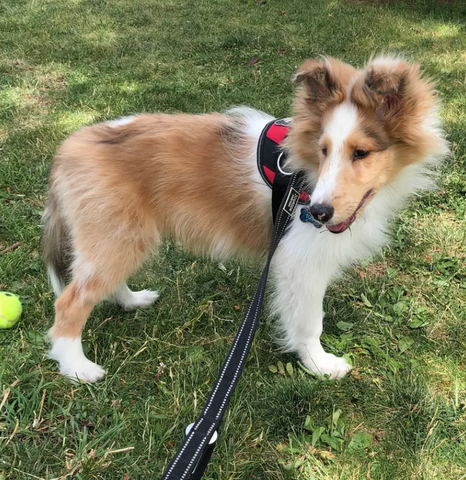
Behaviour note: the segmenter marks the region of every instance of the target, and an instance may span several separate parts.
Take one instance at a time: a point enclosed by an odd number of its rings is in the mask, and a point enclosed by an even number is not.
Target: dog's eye
[[[358,149],[354,151],[353,158],[355,160],[360,160],[366,158],[370,153],[371,152],[360,149]]]
[[[322,153],[325,157],[327,154],[327,148],[325,147],[323,148],[322,149]]]

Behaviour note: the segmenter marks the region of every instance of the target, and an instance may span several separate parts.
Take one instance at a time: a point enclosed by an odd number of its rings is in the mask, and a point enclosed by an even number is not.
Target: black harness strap
[[[281,203],[286,194],[287,190],[290,180],[290,175],[285,175],[278,171],[277,170],[272,188],[272,211],[273,221],[275,224],[278,213],[280,210]],[[299,194],[298,196],[298,204],[299,202]]]
[[[280,207],[274,223],[273,237],[265,266],[258,285],[243,321],[217,378],[215,385],[203,410],[198,418],[187,434],[177,453],[166,469],[160,480],[201,480],[215,446],[215,441],[211,442],[212,437],[217,431],[242,372],[258,325],[271,261],[277,247],[286,230],[298,204],[304,177],[301,171],[288,176],[284,176],[286,180],[286,187],[284,192],[282,184],[280,188],[281,192],[276,191],[274,202],[280,198]]]
[[[260,174],[265,184],[272,188],[272,210],[274,223],[283,197],[285,195],[291,173],[285,171],[288,152],[283,148],[282,144],[288,134],[291,124],[291,119],[284,118],[271,120],[263,129],[259,138],[257,150],[257,166]],[[304,205],[309,204],[309,193],[304,190],[300,192],[299,204]]]

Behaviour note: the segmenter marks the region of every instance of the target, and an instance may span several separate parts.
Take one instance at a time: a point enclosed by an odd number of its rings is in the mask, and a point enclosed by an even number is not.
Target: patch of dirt
[[[385,276],[387,268],[391,268],[394,266],[380,262],[374,262],[363,268],[358,268],[357,271],[358,275],[362,278],[366,278],[373,279],[379,278]]]
[[[433,340],[436,341],[443,343],[447,343],[449,336],[448,331],[445,325],[441,323],[437,323],[428,334],[428,337]]]

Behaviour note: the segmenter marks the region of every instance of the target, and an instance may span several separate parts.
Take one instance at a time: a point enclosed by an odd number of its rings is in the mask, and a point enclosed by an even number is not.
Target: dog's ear
[[[354,76],[357,72],[355,68],[350,65],[333,58],[328,57],[324,57],[320,59],[308,60],[301,65],[294,78],[294,83],[303,85],[303,89],[307,103],[321,109],[333,102],[337,103],[343,101],[345,97],[347,86],[351,83]]]
[[[366,104],[368,100],[377,110],[378,116],[387,119],[398,116],[402,112],[407,114],[406,109],[413,109],[415,106],[416,98],[415,85],[420,79],[419,65],[411,64],[401,59],[389,57],[379,57],[370,62],[365,71],[363,89],[359,93],[366,96]],[[355,94],[358,95],[358,89],[355,87]]]
[[[321,59],[308,60],[301,65],[294,77],[294,84],[302,84],[306,90],[310,98],[317,101],[324,100],[330,96],[337,90],[338,84],[331,68],[331,64],[327,58]]]
[[[436,98],[434,86],[428,79],[422,78],[419,66],[396,57],[383,56],[373,59],[359,75],[351,91],[351,100],[364,112],[374,115],[373,121],[382,123],[388,134],[395,140],[401,140],[406,143],[415,144],[423,137],[425,118],[431,114],[436,104]]]

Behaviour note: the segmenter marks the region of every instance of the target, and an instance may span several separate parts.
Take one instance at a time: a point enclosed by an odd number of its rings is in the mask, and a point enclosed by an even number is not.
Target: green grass
[[[443,102],[442,114],[453,152],[442,174],[442,188],[414,201],[393,225],[393,242],[377,258],[354,269],[328,292],[324,344],[333,354],[349,353],[356,369],[342,382],[319,380],[302,372],[295,357],[276,353],[270,321],[263,321],[235,397],[225,418],[219,445],[207,473],[207,479],[466,479],[466,241],[466,6],[462,0],[357,1],[293,0],[204,0],[190,1],[158,0],[1,0],[0,5],[0,239],[1,249],[19,242],[20,246],[0,255],[0,289],[20,294],[25,308],[20,325],[0,333],[0,479],[157,479],[182,438],[184,427],[197,417],[257,282],[260,265],[226,263],[226,269],[168,245],[131,280],[134,287],[153,287],[162,291],[161,303],[147,310],[128,314],[107,303],[96,308],[84,332],[86,353],[108,369],[106,381],[93,385],[72,385],[58,375],[55,364],[47,358],[42,335],[52,323],[54,299],[40,257],[41,232],[40,219],[46,197],[47,175],[54,151],[69,133],[88,123],[136,112],[208,112],[246,103],[279,116],[289,115],[292,96],[291,76],[302,59],[324,53],[360,65],[375,51],[400,51],[421,62],[427,73],[436,79]],[[253,56],[259,59],[255,65],[246,65]]]

